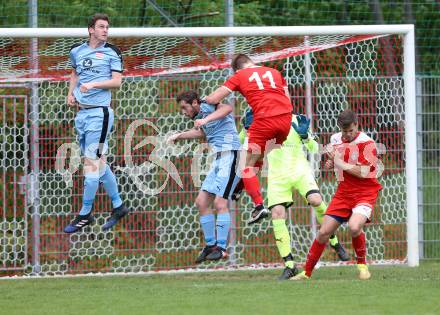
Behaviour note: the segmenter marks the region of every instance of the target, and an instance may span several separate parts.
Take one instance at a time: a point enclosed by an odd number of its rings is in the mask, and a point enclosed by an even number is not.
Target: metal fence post
[[[417,120],[416,124],[417,132],[417,172],[418,174],[417,178],[418,184],[418,212],[419,228],[418,233],[419,237],[419,255],[420,259],[424,259],[424,233],[423,216],[424,212],[423,205],[423,144],[423,129],[422,122],[423,110],[422,106],[423,90],[423,77],[416,77],[416,110]]]
[[[30,121],[31,125],[30,132],[30,147],[31,153],[30,157],[31,171],[30,181],[32,202],[31,210],[32,220],[32,248],[33,252],[32,257],[33,273],[40,273],[40,231],[39,192],[39,124],[39,110],[38,87],[38,83],[32,81],[31,86],[30,109]],[[39,65],[38,58],[38,38],[32,38],[30,45],[30,63],[33,73],[38,72]],[[28,0],[29,14],[29,27],[35,28],[38,27],[38,0]]]

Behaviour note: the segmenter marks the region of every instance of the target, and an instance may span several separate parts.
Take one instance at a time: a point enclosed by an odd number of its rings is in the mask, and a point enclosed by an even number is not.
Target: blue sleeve
[[[111,71],[121,72],[122,74],[123,70],[123,67],[122,56],[120,53],[120,52],[113,51],[113,52],[111,55],[110,61]]]
[[[200,108],[203,115],[205,117],[210,114],[216,110],[216,106],[214,106],[204,102],[202,102]]]
[[[71,62],[72,68],[76,69],[77,66],[75,58],[74,51],[75,50],[71,49],[69,54],[70,62]]]
[[[110,58],[110,67],[111,71],[119,72],[123,73],[123,69],[122,54],[118,47],[109,43],[106,43],[104,47],[110,50],[109,54]]]

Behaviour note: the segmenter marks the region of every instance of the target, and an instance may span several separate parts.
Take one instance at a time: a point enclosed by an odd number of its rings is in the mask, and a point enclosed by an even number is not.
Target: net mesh
[[[101,226],[111,213],[111,203],[101,186],[94,205],[96,224],[75,235],[64,234],[63,229],[81,208],[83,182],[81,165],[71,177],[56,170],[60,147],[76,142],[73,121],[76,112],[65,104],[68,87],[67,76],[71,70],[67,57],[70,46],[79,39],[38,39],[38,63],[31,59],[29,40],[6,38],[0,39],[1,114],[1,136],[0,169],[3,197],[0,206],[0,249],[2,274],[73,274],[95,272],[133,272],[196,268],[207,269],[225,267],[263,266],[281,263],[269,220],[254,226],[246,226],[253,203],[245,193],[238,203],[231,203],[233,223],[229,242],[231,254],[227,261],[194,265],[195,258],[204,245],[194,201],[210,160],[202,146],[192,141],[173,146],[165,145],[165,136],[171,132],[192,128],[192,123],[179,114],[175,99],[177,92],[192,88],[207,96],[230,76],[229,63],[230,49],[251,55],[254,59],[283,71],[289,86],[295,112],[304,113],[306,109],[306,89],[310,85],[313,129],[322,144],[328,143],[331,135],[337,131],[336,118],[340,111],[349,106],[358,112],[362,129],[384,147],[381,157],[385,170],[380,180],[384,188],[380,195],[371,224],[366,228],[368,259],[374,262],[403,262],[406,258],[406,229],[405,158],[402,43],[401,36],[338,36],[282,37],[236,37],[232,45],[228,38],[133,38],[112,40],[122,50],[125,71],[123,85],[114,95],[115,129],[110,141],[109,162],[117,177],[122,198],[133,211],[115,230],[103,233]],[[292,237],[292,249],[296,261],[304,262],[315,233],[310,207],[294,192],[294,204],[288,211],[288,224]],[[324,170],[321,156],[313,156],[315,173],[325,201],[329,202],[336,186],[334,174]],[[338,232],[338,237],[352,254],[351,240],[345,225]],[[238,94],[234,101],[237,126],[246,104]],[[32,96],[29,84],[18,86],[17,81],[32,82],[37,86],[38,95]],[[326,262],[336,262],[336,255],[328,249],[322,259]],[[28,104],[38,99],[38,120]],[[38,152],[37,167],[28,162],[28,157]],[[74,150],[70,150],[64,165],[72,165]],[[31,130],[38,130],[38,144],[32,143]],[[40,215],[32,215],[36,205]],[[263,191],[267,180],[262,177]],[[39,67],[29,70],[31,64]],[[166,168],[171,163],[175,168]]]

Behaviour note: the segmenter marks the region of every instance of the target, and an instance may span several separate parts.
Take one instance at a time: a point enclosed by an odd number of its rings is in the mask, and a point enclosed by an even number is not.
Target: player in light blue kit
[[[211,105],[200,99],[196,91],[187,91],[177,95],[177,101],[183,114],[187,117],[195,120],[195,128],[175,134],[168,138],[168,142],[186,139],[201,139],[206,137],[208,143],[215,157],[210,169],[203,183],[195,202],[200,212],[200,220],[206,244],[196,260],[196,264],[207,260],[218,260],[227,257],[227,241],[231,220],[228,205],[228,199],[231,199],[235,189],[240,179],[236,174],[241,174],[237,170],[239,166],[239,151],[241,147],[232,113],[232,106],[225,104]],[[216,220],[211,207],[212,203],[218,215]]]
[[[110,107],[111,99],[111,89],[119,88],[122,81],[122,73],[123,69],[121,52],[117,47],[106,42],[109,28],[109,19],[107,15],[101,14],[95,14],[90,21],[88,27],[89,41],[72,46],[69,56],[73,69],[71,75],[67,103],[71,106],[79,106],[80,108],[75,119],[75,127],[77,131],[82,154],[84,158],[84,180],[83,203],[78,216],[63,230],[67,233],[73,233],[94,222],[94,218],[91,213],[96,193],[101,182],[112,202],[113,208],[111,217],[103,226],[103,230],[108,230],[112,227],[123,217],[129,213],[129,209],[125,207],[120,197],[115,176],[106,162],[105,154],[108,149],[108,139],[114,123],[114,113]]]

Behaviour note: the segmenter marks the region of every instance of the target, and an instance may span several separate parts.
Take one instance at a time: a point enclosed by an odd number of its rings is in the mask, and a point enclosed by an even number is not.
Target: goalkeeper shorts
[[[290,174],[287,174],[284,176],[273,177],[269,175],[268,180],[267,196],[268,198],[268,207],[270,208],[276,205],[283,204],[289,205],[293,203],[292,193],[293,195],[293,190],[297,190],[302,197],[306,199],[306,194],[310,191],[319,191],[319,188],[313,175],[310,169],[308,169],[303,171],[300,175],[292,176],[287,176]]]

